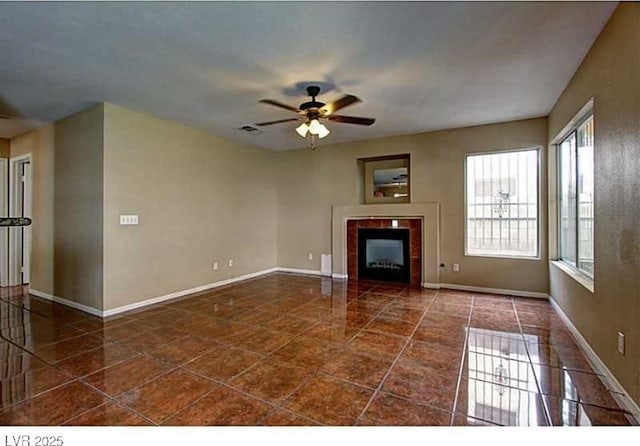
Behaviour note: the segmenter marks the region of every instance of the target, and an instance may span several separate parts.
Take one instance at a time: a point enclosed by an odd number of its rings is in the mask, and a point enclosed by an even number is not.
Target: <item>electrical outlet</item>
[[[626,354],[625,353],[625,335],[621,332],[619,330],[618,334],[617,347],[618,352],[622,355]]]
[[[309,252],[308,255],[308,260],[313,260],[313,253]]]
[[[218,262],[214,262],[213,265],[213,267],[212,267],[214,271],[217,271],[219,267]]]
[[[459,272],[459,264],[457,263],[453,263],[453,272]]]
[[[234,266],[234,261],[233,259],[229,259],[228,262],[228,266],[229,268],[233,268]]]

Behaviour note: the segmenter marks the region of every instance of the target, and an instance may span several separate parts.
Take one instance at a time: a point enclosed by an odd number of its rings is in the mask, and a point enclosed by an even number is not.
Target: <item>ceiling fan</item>
[[[258,102],[267,104],[297,113],[298,117],[265,122],[256,123],[257,126],[265,126],[287,122],[300,121],[304,122],[295,130],[300,136],[305,137],[310,134],[312,139],[316,136],[323,138],[331,132],[319,120],[326,120],[343,123],[370,126],[375,122],[375,118],[369,118],[339,115],[332,114],[333,112],[362,101],[354,95],[344,95],[338,99],[328,104],[323,103],[316,100],[316,96],[320,93],[320,87],[315,85],[310,85],[306,87],[307,94],[311,97],[311,101],[300,104],[297,108],[275,100],[267,99],[263,99]]]

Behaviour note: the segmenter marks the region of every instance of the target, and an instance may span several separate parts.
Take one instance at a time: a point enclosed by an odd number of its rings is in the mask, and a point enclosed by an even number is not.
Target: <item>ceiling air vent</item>
[[[264,133],[264,131],[259,129],[258,128],[251,125],[243,125],[237,128],[239,130],[256,135],[259,134]]]

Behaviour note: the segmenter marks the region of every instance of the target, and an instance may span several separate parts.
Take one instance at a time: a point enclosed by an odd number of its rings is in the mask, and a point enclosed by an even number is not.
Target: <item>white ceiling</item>
[[[11,138],[43,123],[55,121],[102,100],[275,150],[307,146],[294,131],[294,122],[264,128],[264,134],[250,134],[237,130],[237,126],[296,116],[284,110],[258,103],[264,97],[295,105],[305,101],[304,85],[317,83],[329,90],[318,98],[326,103],[347,92],[361,98],[364,102],[341,110],[339,114],[378,118],[371,128],[328,122],[331,133],[322,144],[520,119],[547,115],[617,4],[596,2],[527,2],[519,3],[449,2],[374,2],[86,3],[66,3],[0,3],[0,114],[10,114],[23,119],[0,119],[0,137]]]

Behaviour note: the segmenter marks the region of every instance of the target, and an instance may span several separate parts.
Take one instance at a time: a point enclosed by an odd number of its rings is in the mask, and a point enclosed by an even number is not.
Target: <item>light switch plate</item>
[[[138,215],[120,215],[120,225],[138,225],[139,220]]]

